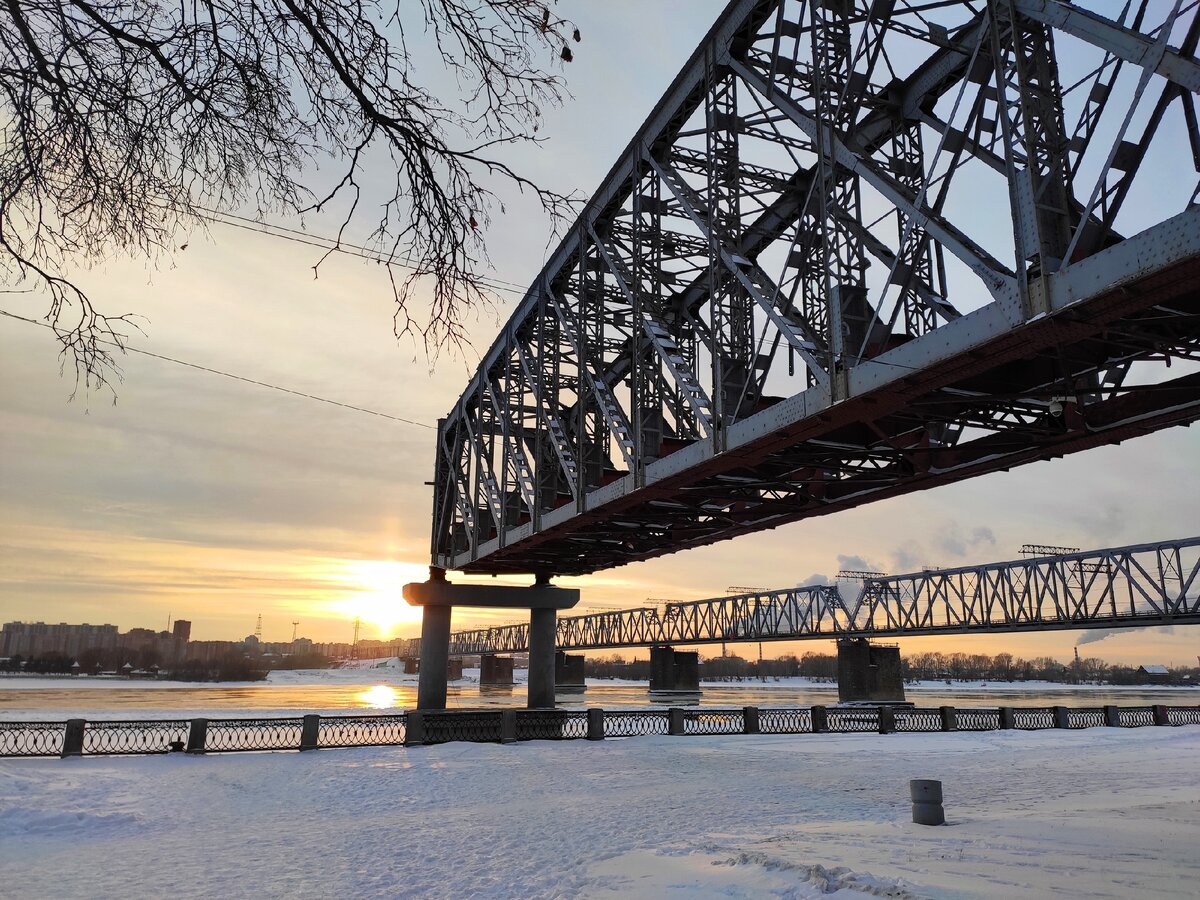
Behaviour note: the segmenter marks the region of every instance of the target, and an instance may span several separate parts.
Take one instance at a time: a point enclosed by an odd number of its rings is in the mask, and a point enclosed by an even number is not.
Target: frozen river
[[[391,667],[275,672],[263,683],[198,684],[84,678],[0,678],[0,718],[61,718],[78,713],[102,714],[109,717],[216,712],[264,714],[273,711],[332,711],[408,709],[416,704],[416,677]],[[837,686],[796,679],[781,680],[703,683],[701,697],[648,695],[647,684],[590,679],[585,693],[561,693],[557,699],[561,707],[643,708],[648,706],[697,705],[706,707],[801,706],[836,703]],[[908,699],[920,706],[955,705],[1100,705],[1108,703],[1131,705],[1200,703],[1200,689],[1067,686],[1044,683],[927,682],[908,687]],[[481,689],[468,669],[466,679],[450,684],[447,704],[452,708],[525,705],[525,685]]]

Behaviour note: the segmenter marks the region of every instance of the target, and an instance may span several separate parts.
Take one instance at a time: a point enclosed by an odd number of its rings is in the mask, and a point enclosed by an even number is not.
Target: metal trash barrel
[[[945,824],[943,801],[942,783],[937,780],[925,779],[912,779],[909,783],[912,806],[912,819],[914,823],[932,826]]]

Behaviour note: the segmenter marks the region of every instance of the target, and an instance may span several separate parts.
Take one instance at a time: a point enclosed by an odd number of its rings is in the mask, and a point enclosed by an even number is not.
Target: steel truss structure
[[[438,432],[434,487],[433,564],[467,572],[579,574],[652,557],[888,497],[1130,438],[1200,418],[1200,373],[1171,362],[1200,360],[1200,248],[1197,8],[1190,0],[1092,0],[1093,9],[1063,0],[733,0],[667,91],[529,289]]]
[[[807,586],[649,608],[562,618],[558,623],[556,648],[566,650],[758,641],[1105,628],[1200,623],[1200,537],[905,575],[865,579],[853,597],[842,595],[841,584]],[[528,625],[517,625],[457,632],[450,637],[452,655],[523,651],[527,648]]]

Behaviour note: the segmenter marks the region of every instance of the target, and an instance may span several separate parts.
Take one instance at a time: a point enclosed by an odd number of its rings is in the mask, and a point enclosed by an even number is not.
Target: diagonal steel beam
[[[832,154],[838,165],[858,175],[885,198],[949,250],[977,275],[997,300],[1008,300],[1016,286],[1013,273],[984,249],[941,216],[937,216],[915,206],[915,198],[873,160],[853,151],[839,137],[826,135]],[[818,139],[820,132],[815,118],[801,108],[795,100],[772,87],[758,72],[733,59],[730,64],[742,80],[783,113],[812,139]]]
[[[706,437],[711,437],[713,430],[712,402],[697,377],[682,357],[663,324],[643,304],[641,320],[639,325],[671,375],[680,392],[704,428]],[[589,233],[616,283],[632,309],[638,308],[624,267],[608,245],[589,224]]]
[[[618,446],[626,463],[632,471],[635,466],[632,426],[603,377],[590,365],[581,365],[582,373],[590,388],[604,417],[609,433]],[[594,357],[590,353],[585,356],[576,324],[567,306],[555,292],[547,288],[547,302],[553,309],[559,321],[563,335],[572,348],[578,360],[590,360]]]
[[[1196,59],[1181,54],[1169,47],[1161,47],[1149,37],[1091,11],[1056,0],[1015,0],[1014,6],[1024,16],[1055,28],[1103,49],[1124,61],[1146,68],[1193,93],[1200,92],[1200,64]]]
[[[718,251],[720,264],[738,280],[788,342],[806,361],[815,381],[824,386],[828,385],[827,362],[816,356],[816,351],[825,344],[824,336],[819,333],[794,310],[788,315],[778,309],[774,301],[781,293],[761,268],[743,257],[734,255],[729,248],[725,236],[715,233],[701,200],[671,166],[649,157],[650,165],[672,192],[690,219]],[[802,320],[797,322],[792,317]]]
[[[575,462],[575,455],[566,435],[566,431],[560,419],[552,412],[542,389],[541,379],[536,376],[529,362],[523,344],[517,343],[517,353],[519,362],[535,399],[538,417],[541,421],[566,477],[572,494],[577,500],[580,492],[578,470]]]

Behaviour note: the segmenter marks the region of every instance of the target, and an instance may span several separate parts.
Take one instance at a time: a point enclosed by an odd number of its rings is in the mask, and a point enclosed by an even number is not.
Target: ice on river
[[[0,761],[0,892],[23,897],[239,896],[632,897],[1193,897],[1200,880],[1200,727],[938,734],[689,737],[333,750],[317,752]],[[944,780],[948,826],[931,829],[911,824],[906,782],[914,776]]]

